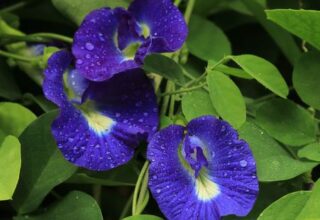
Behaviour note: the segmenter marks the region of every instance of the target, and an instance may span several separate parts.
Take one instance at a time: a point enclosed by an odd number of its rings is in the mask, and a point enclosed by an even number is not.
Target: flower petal
[[[128,59],[124,57],[116,42],[117,41],[118,27],[126,12],[122,9],[119,8],[114,10],[107,8],[103,8],[94,11],[88,14],[75,34],[72,50],[73,54],[76,58],[76,69],[85,77],[93,81],[103,81],[109,79],[114,75],[123,71],[136,68],[139,66],[133,59]]]
[[[206,203],[198,200],[194,190],[194,184],[191,176],[181,163],[178,153],[178,149],[183,140],[184,127],[173,125],[167,128],[162,130],[154,135],[148,147],[147,157],[151,162],[149,170],[149,187],[160,208],[167,218],[180,220],[189,219],[218,219],[218,212],[214,204]]]
[[[123,164],[129,161],[132,157],[135,149],[142,139],[156,131],[158,122],[158,114],[156,106],[156,100],[151,83],[141,70],[134,70],[120,74],[105,82],[92,82],[84,94],[83,100],[83,104],[74,106],[68,100],[63,88],[63,74],[70,63],[71,59],[67,52],[62,51],[55,54],[49,59],[48,66],[45,72],[45,78],[43,88],[47,98],[57,104],[60,108],[60,114],[56,120],[52,123],[52,133],[61,151],[67,160],[79,166],[94,170],[107,170]]]
[[[152,193],[162,211],[168,219],[220,219],[220,216],[232,214],[242,216],[247,214],[251,209],[256,199],[258,190],[258,182],[256,178],[256,172],[255,163],[251,152],[247,144],[243,141],[238,139],[236,131],[228,124],[211,116],[204,116],[193,120],[189,123],[186,129],[180,126],[171,126],[162,130],[154,135],[148,147],[148,158],[151,162],[149,172],[150,176],[149,181],[149,185]],[[203,166],[198,176],[195,176],[195,170],[191,166],[196,160]],[[191,149],[202,149],[200,156],[193,153],[199,152]],[[193,157],[190,160],[190,151]],[[185,130],[186,136],[183,135]]]
[[[180,48],[186,40],[188,29],[182,14],[177,7],[173,4],[171,0],[134,0],[130,6],[128,10],[133,14],[135,18],[142,26],[146,25],[149,29],[150,34],[152,42],[149,52],[172,52]]]
[[[222,216],[232,214],[245,217],[252,208],[257,196],[258,190],[258,182],[256,176],[256,167],[253,155],[247,143],[243,140],[239,140],[237,132],[226,122],[215,118],[211,116],[204,116],[193,120],[187,125],[188,136],[194,136],[201,140],[207,147],[209,157],[208,158],[208,174],[219,187],[220,192],[218,196],[214,199],[219,211]]]

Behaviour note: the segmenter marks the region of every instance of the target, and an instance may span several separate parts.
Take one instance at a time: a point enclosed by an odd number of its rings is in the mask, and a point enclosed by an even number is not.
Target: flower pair
[[[140,67],[148,53],[172,52],[182,47],[187,35],[187,27],[182,15],[170,0],[134,0],[128,10],[121,8],[112,9],[106,8],[93,11],[85,19],[76,33],[71,53],[64,51],[56,52],[48,61],[43,88],[46,97],[60,107],[60,114],[52,125],[52,133],[61,151],[66,159],[79,166],[98,171],[111,169],[127,162],[132,158],[135,149],[143,139],[149,141],[147,156],[151,162],[149,172],[149,186],[162,211],[168,219],[219,219],[222,215],[234,214],[242,216],[249,212],[256,198],[258,187],[254,160],[248,145],[238,138],[237,132],[228,124],[211,116],[204,116],[193,120],[185,127],[173,125],[156,133],[159,119],[156,98],[152,84]]]

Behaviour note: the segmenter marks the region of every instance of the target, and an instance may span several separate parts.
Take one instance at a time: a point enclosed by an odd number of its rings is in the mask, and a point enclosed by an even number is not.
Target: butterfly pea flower
[[[72,55],[66,51],[60,51],[53,54],[48,61],[48,65],[45,71],[45,76],[43,87],[45,96],[60,108],[60,114],[54,121],[51,128],[53,136],[56,141],[58,146],[66,159],[78,166],[98,171],[111,169],[127,162],[132,158],[135,149],[141,141],[151,137],[152,134],[157,130],[158,120],[158,113],[156,99],[152,85],[142,70],[138,69],[133,69],[118,75],[104,82],[97,82],[89,81],[81,76],[77,71],[70,66],[73,59]]]
[[[96,10],[88,14],[75,34],[72,51],[76,59],[76,67],[83,76],[93,81],[102,81],[110,78],[114,75],[123,71],[136,68],[141,66],[146,55],[153,53],[172,52],[178,50],[183,44],[186,38],[188,30],[183,16],[179,10],[172,2],[172,0],[134,0],[126,11],[124,8],[118,8],[112,9],[108,8],[104,8]]]
[[[178,125],[172,125],[160,131],[154,135],[148,147],[147,157],[151,161],[149,171],[149,187],[161,210],[169,220],[201,219],[219,219],[223,216],[233,214],[239,216],[246,216],[252,208],[258,193],[258,183],[256,175],[256,167],[254,158],[248,144],[244,141],[239,139],[237,133],[228,123],[210,116],[203,116],[193,120],[185,127]]]

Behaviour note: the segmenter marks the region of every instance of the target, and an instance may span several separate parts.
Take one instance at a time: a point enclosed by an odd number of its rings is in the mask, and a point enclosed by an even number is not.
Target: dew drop
[[[246,167],[248,163],[246,160],[241,160],[240,163],[241,168],[242,167]]]
[[[156,192],[159,193],[161,192],[161,189],[157,189]]]
[[[94,45],[92,43],[88,42],[85,44],[85,48],[90,51],[92,51],[94,49]]]
[[[75,62],[80,65],[84,62],[80,59],[79,59]]]

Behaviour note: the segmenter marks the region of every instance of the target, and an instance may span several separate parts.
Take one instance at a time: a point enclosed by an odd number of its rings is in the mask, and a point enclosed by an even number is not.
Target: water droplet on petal
[[[246,167],[248,163],[246,160],[241,160],[240,163],[241,168],[242,167]]]
[[[85,48],[90,51],[92,51],[94,49],[94,45],[92,43],[88,42],[85,44]]]
[[[156,192],[159,193],[161,192],[161,189],[157,189]]]
[[[79,59],[75,62],[80,65],[84,62],[80,59]]]

